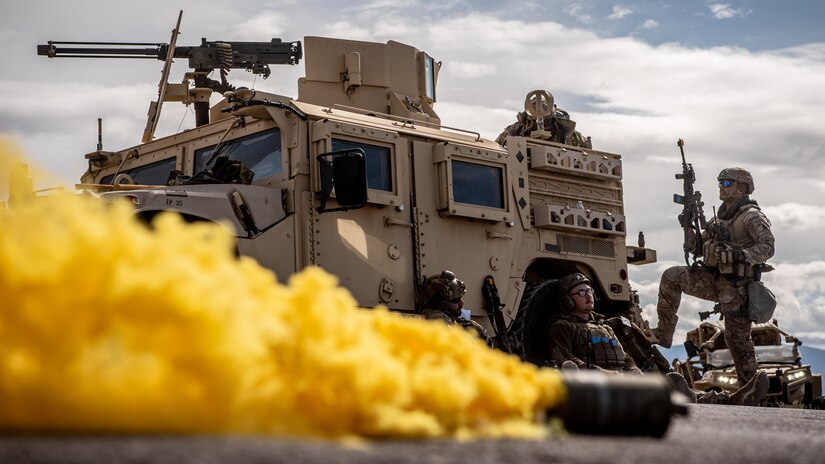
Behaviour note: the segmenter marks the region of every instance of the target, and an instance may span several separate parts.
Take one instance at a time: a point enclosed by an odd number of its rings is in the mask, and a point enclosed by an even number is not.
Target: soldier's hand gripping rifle
[[[689,256],[692,255],[693,265],[696,265],[703,252],[703,245],[702,232],[707,226],[703,210],[703,203],[700,191],[694,191],[695,173],[692,164],[686,162],[684,150],[684,141],[680,139],[676,142],[680,149],[682,162],[682,173],[676,174],[675,178],[683,180],[683,195],[674,194],[673,198],[674,202],[683,205],[683,210],[679,217],[679,221],[684,231],[684,242],[683,246],[686,265],[690,265]]]

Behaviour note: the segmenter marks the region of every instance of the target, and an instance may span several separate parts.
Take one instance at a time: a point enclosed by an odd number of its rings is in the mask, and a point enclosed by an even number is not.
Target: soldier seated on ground
[[[452,271],[446,270],[440,274],[433,275],[426,279],[421,289],[421,298],[424,303],[422,314],[425,319],[441,320],[450,325],[456,324],[466,329],[471,329],[490,346],[491,341],[485,329],[478,323],[470,319],[468,315],[462,315],[462,309],[464,304],[463,296],[466,292],[466,287],[463,281],[459,280]]]
[[[563,371],[575,371],[581,369],[594,369],[604,373],[613,375],[630,374],[643,374],[630,356],[626,354],[621,344],[610,326],[605,321],[604,316],[594,312],[595,298],[588,278],[580,273],[574,273],[561,280],[563,314],[547,328],[551,358],[561,364]],[[690,389],[686,379],[678,373],[670,372],[666,375],[672,389],[683,394],[692,402],[706,403],[758,405],[767,397],[768,379],[766,374],[762,371],[732,395],[725,392],[700,392]]]
[[[604,316],[593,311],[595,300],[589,279],[581,273],[574,273],[561,280],[562,314],[548,328],[547,332],[550,348],[550,357],[559,363],[568,363],[569,367],[575,366],[582,369],[593,369],[609,374],[627,373],[636,374],[642,373],[635,363],[631,356],[627,355],[611,327],[607,323]]]

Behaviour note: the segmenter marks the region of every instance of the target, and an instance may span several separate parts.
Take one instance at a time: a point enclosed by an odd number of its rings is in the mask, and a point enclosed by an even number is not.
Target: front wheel
[[[549,345],[546,334],[548,324],[560,315],[560,280],[545,280],[541,281],[527,282],[517,316],[510,331],[511,337],[514,343],[514,351],[524,360],[540,366],[548,366],[555,367],[555,363],[549,357]]]

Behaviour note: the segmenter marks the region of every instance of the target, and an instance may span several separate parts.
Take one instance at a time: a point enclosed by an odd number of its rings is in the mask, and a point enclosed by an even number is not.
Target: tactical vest
[[[749,204],[740,208],[733,218],[727,219],[713,218],[711,224],[715,221],[721,226],[726,236],[725,244],[734,249],[739,249],[751,247],[756,243],[751,237],[744,219],[760,210],[758,206]],[[720,274],[749,278],[753,277],[753,266],[748,263],[729,263],[719,264],[716,257],[717,237],[711,236],[703,244],[703,260],[706,266],[717,268]]]
[[[624,365],[626,355],[621,345],[613,332],[608,326],[601,324],[596,324],[588,322],[587,327],[589,338],[589,351],[588,362],[600,367],[607,369],[621,369]]]

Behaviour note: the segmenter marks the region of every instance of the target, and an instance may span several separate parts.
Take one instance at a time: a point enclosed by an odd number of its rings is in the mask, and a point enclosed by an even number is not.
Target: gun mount
[[[271,74],[269,64],[297,65],[302,57],[301,41],[283,42],[278,38],[274,38],[269,42],[250,42],[208,41],[203,37],[200,46],[179,46],[172,48],[169,43],[87,42],[48,41],[47,44],[37,46],[38,55],[53,58],[111,58],[134,59],[156,59],[164,62],[172,51],[172,58],[186,58],[191,69],[200,72],[210,72],[215,69],[244,69],[255,74],[259,74],[266,78]]]
[[[159,86],[158,100],[151,102],[142,142],[152,141],[163,101],[177,101],[186,104],[194,103],[197,127],[209,123],[209,98],[213,91],[220,94],[237,89],[226,80],[230,69],[243,69],[266,78],[271,74],[270,64],[296,65],[303,55],[300,41],[282,42],[280,38],[272,38],[270,42],[207,41],[204,37],[200,46],[176,46],[176,39],[179,34],[182,15],[181,10],[169,43],[115,42],[84,42],[50,41],[37,47],[37,54],[51,58],[105,58],[128,59],[157,59],[165,62]],[[182,84],[167,84],[170,67],[174,58],[187,58],[189,67],[195,71],[186,75]],[[220,70],[220,82],[208,77],[216,69]],[[190,78],[195,87],[190,90]]]

